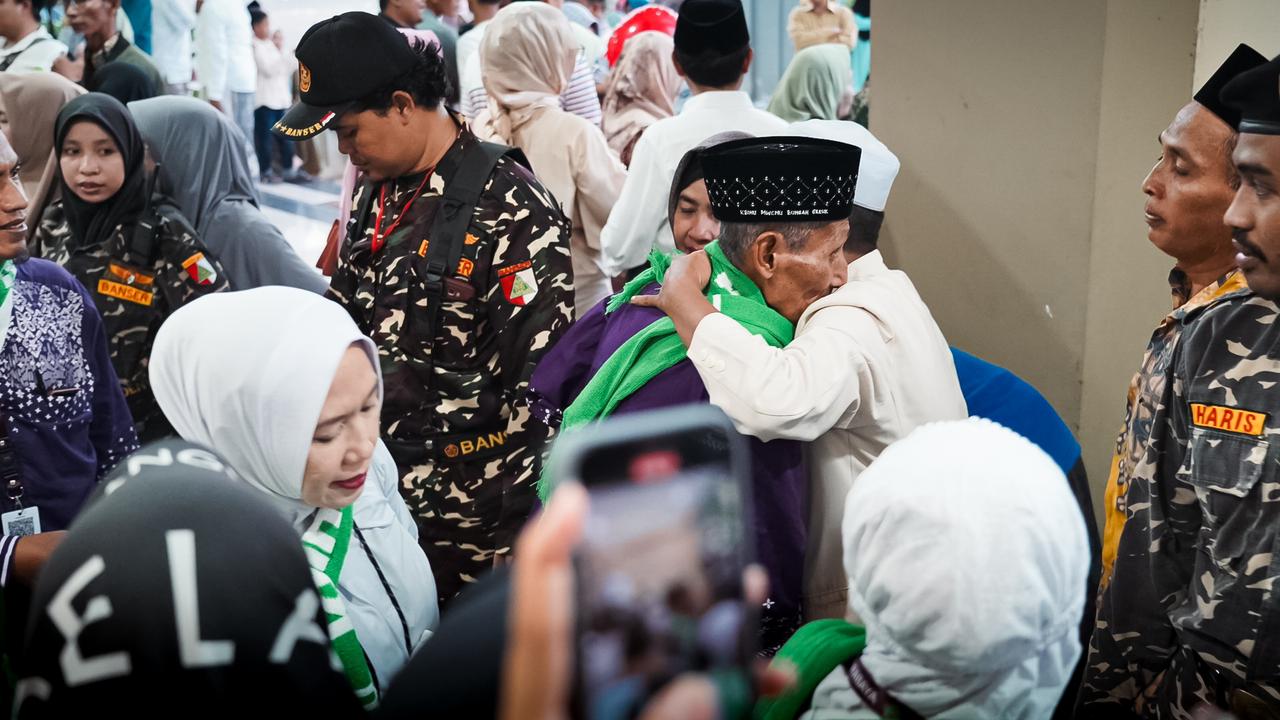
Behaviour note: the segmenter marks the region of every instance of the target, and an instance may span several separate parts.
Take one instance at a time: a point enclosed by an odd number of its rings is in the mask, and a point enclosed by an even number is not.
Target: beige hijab
[[[480,134],[496,137],[510,145],[519,146],[517,136],[522,126],[535,116],[542,107],[560,108],[560,95],[568,85],[578,53],[578,46],[568,21],[559,10],[543,3],[517,3],[500,10],[487,26],[480,50],[484,86],[490,99],[489,111],[479,119],[488,126]]]
[[[658,120],[675,115],[674,102],[680,83],[680,77],[671,59],[674,46],[673,39],[667,34],[655,31],[646,31],[627,40],[620,59],[609,79],[602,107],[603,113],[602,128],[610,147],[625,160],[629,160],[630,149],[636,139],[649,126]]]
[[[57,163],[54,154],[54,122],[62,107],[72,99],[85,93],[84,89],[59,74],[50,72],[25,74],[0,72],[0,100],[3,104],[7,118],[6,133],[17,154],[21,165],[20,178],[29,201],[27,216],[29,227],[37,227],[43,210],[56,196],[56,182]]]

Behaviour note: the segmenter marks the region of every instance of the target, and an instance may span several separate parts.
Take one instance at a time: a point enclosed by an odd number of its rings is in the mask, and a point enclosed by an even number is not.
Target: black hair
[[[379,0],[379,4],[380,12],[385,13],[390,0]]]
[[[42,9],[48,4],[48,0],[26,0],[29,4],[30,9],[34,19],[38,22],[40,22]],[[21,2],[23,0],[14,0],[17,2]]]
[[[706,87],[725,87],[737,83],[744,75],[743,67],[750,52],[750,45],[745,45],[738,50],[728,53],[724,53],[714,50],[709,50],[691,54],[684,52],[677,46],[674,51],[676,61],[688,79],[698,85]]]
[[[817,222],[775,222],[753,223],[722,222],[719,240],[720,247],[730,261],[737,267],[742,268],[749,249],[761,234],[771,231],[781,234],[786,241],[788,249],[794,252],[803,251],[813,232],[830,224],[827,220]]]
[[[267,13],[258,8],[250,8],[249,12],[251,20],[251,26],[255,26],[268,18]]]
[[[392,104],[392,95],[398,91],[409,93],[417,104],[429,110],[435,110],[448,97],[450,86],[445,66],[438,43],[428,43],[418,38],[411,38],[410,46],[417,57],[412,66],[388,83],[354,102],[352,112],[374,111],[384,116]]]
[[[878,245],[878,239],[884,219],[884,212],[869,209],[854,205],[849,218],[850,228],[844,248],[848,253],[861,255],[869,253],[877,249]]]

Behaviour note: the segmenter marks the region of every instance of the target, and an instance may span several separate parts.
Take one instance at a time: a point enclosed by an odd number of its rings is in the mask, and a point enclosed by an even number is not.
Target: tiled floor
[[[337,182],[317,181],[305,185],[281,184],[260,184],[264,215],[279,228],[286,239],[306,262],[313,265],[321,254],[332,224],[338,215],[338,202],[340,187]]]

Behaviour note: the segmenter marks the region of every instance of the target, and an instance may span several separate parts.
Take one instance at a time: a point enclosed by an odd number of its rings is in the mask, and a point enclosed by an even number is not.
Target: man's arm
[[[218,6],[207,2],[202,9],[197,22],[195,34],[199,51],[197,57],[199,79],[206,91],[207,100],[221,107],[221,103],[229,99],[227,95],[227,83],[230,64],[229,51],[229,40],[230,30],[218,15]]]
[[[503,497],[494,544],[498,554],[506,554],[533,507],[536,481],[541,472],[543,454],[555,430],[533,418],[525,395],[535,367],[573,321],[573,274],[570,256],[570,224],[551,196],[528,175],[528,184],[502,195],[513,199],[517,206],[503,205],[490,233],[496,245],[488,279],[489,289],[486,301],[489,321],[497,336],[497,368],[507,407],[507,454],[503,461]],[[516,277],[509,289],[503,287],[503,278]]]
[[[650,134],[642,134],[633,151],[632,162],[620,195],[600,235],[602,269],[606,275],[615,276],[645,263],[650,251],[654,246],[666,221],[666,199],[669,195],[671,176],[663,177],[659,149],[654,147]]]
[[[634,298],[633,304],[659,307],[671,317],[713,402],[727,413],[740,431],[766,441],[781,438],[811,441],[837,425],[846,414],[858,411],[865,400],[875,401],[875,380],[864,348],[882,341],[875,319],[854,308],[832,307],[817,312],[799,335],[786,348],[775,348],[711,306],[701,292],[711,271],[702,251],[674,260],[658,296]]]

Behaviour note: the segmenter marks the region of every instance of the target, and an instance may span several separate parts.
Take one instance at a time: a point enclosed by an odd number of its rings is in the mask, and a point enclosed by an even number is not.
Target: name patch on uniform
[[[447,459],[465,458],[480,452],[502,448],[507,440],[505,431],[500,431],[459,439],[446,445],[443,451]]]
[[[98,293],[102,295],[112,297],[129,302],[145,306],[151,306],[153,301],[153,293],[128,285],[100,278],[97,289]]]
[[[496,274],[500,279],[519,272],[523,270],[530,269],[532,265],[531,261],[526,261],[498,269]]]
[[[153,276],[113,262],[109,263],[109,272],[126,284],[131,285],[151,285],[155,282]]]
[[[1267,414],[1243,409],[1197,403],[1191,403],[1190,407],[1193,426],[1253,436],[1260,436],[1264,433]]]

